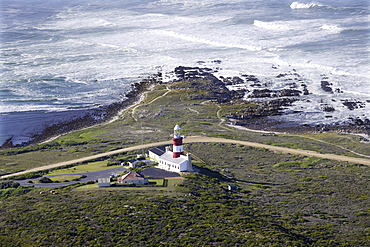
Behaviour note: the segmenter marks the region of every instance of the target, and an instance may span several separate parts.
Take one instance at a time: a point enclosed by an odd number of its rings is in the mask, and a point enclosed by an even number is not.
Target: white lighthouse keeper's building
[[[188,172],[193,171],[191,159],[191,155],[189,154],[184,155],[183,143],[182,142],[184,137],[181,134],[181,128],[177,124],[174,128],[174,132],[172,140],[173,144],[173,149],[171,152],[170,147],[165,147],[165,149],[158,148],[154,148],[149,151],[149,157],[158,163],[158,168],[170,171],[177,172]]]

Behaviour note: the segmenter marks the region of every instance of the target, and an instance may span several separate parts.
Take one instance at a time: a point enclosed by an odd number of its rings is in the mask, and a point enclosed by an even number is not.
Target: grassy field
[[[63,176],[59,176],[50,178],[54,183],[57,182],[67,182],[80,179],[83,176],[79,175],[65,175]]]
[[[86,164],[83,165],[79,165],[72,167],[64,169],[61,169],[55,170],[49,173],[43,176],[54,175],[68,174],[79,173],[92,172],[106,170],[112,168],[118,167],[121,165],[111,166],[107,166],[108,161],[96,161],[98,162],[93,162]]]

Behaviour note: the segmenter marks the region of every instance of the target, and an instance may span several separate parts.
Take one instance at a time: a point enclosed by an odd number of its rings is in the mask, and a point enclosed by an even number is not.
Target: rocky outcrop
[[[191,89],[195,89],[200,93],[194,94],[195,93],[190,94],[192,99],[199,99],[210,100],[219,103],[223,103],[230,102],[234,100],[238,100],[244,97],[244,91],[229,90],[224,82],[220,80],[212,74],[212,70],[207,68],[191,67],[185,67],[181,66],[176,68],[175,69],[175,73],[178,79],[174,81],[188,81],[185,87]],[[180,89],[178,85],[176,88]]]
[[[210,80],[212,83],[217,84],[221,84],[222,82],[210,72],[212,72],[212,69],[207,68],[191,67],[180,66],[174,69],[174,72],[178,79],[174,81],[192,81],[202,79]]]
[[[363,108],[365,107],[365,103],[363,102],[358,101],[346,100],[341,100],[343,105],[345,106],[350,110],[358,109],[359,108]]]
[[[324,112],[331,112],[335,111],[335,108],[331,106],[324,106],[323,109]]]
[[[333,93],[333,89],[329,86],[333,85],[327,81],[321,81],[321,87],[324,91],[329,93]]]
[[[245,107],[237,112],[227,114],[227,117],[233,122],[242,125],[248,120],[270,116],[279,115],[283,114],[284,107],[292,104],[297,99],[285,98],[276,99],[265,102],[258,102],[252,106],[249,104],[245,104]]]
[[[299,96],[303,93],[301,91],[294,89],[285,89],[279,90],[261,89],[256,89],[252,91],[252,93],[247,97],[252,98],[267,98],[284,97]]]

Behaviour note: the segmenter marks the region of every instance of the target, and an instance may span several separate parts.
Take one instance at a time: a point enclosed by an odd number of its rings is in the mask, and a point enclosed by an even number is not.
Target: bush
[[[19,183],[11,181],[2,181],[4,182],[0,182],[0,189],[15,188],[19,187],[20,185]]]
[[[53,183],[53,181],[49,178],[47,177],[43,177],[39,179],[38,182],[43,183]]]

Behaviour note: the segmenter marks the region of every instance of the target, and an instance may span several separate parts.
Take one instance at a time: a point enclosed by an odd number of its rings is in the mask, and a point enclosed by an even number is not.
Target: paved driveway
[[[181,177],[180,174],[176,173],[177,172],[172,172],[164,170],[154,167],[149,167],[149,168],[142,170],[140,173],[146,177],[154,179],[158,178],[175,177]]]

